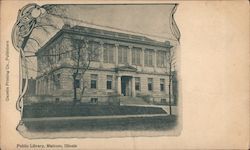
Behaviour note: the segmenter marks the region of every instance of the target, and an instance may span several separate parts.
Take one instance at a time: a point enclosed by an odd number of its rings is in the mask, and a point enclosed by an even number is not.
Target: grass
[[[122,118],[89,119],[91,120],[69,120],[65,119],[59,120],[38,120],[42,117],[58,117],[89,116],[128,115],[151,114],[167,114],[162,108],[156,107],[125,106],[113,105],[104,105],[92,104],[80,103],[76,105],[72,103],[38,103],[36,104],[28,105],[24,105],[23,118],[38,118],[36,121],[23,121],[28,130],[33,131],[50,131],[54,132],[67,131],[110,131],[139,130],[166,130],[171,129],[176,126],[176,116],[166,116],[144,117]]]
[[[83,104],[81,103],[76,105],[70,104],[58,103],[60,104],[51,104],[47,103],[45,104],[41,104],[25,105],[23,111],[23,117],[26,118],[31,118],[52,117],[60,117],[81,116],[94,116],[115,115],[127,115],[148,114],[166,114],[166,112],[161,108],[149,107],[129,106],[109,105],[103,105],[87,104]]]
[[[143,117],[131,118],[109,119],[87,120],[70,120],[50,121],[46,121],[24,122],[25,125],[29,131],[35,131],[39,132],[48,131],[52,132],[69,131],[121,131],[132,130],[136,131],[141,130],[167,130],[171,129],[176,126],[176,116],[167,116],[163,117],[162,116],[158,117]]]

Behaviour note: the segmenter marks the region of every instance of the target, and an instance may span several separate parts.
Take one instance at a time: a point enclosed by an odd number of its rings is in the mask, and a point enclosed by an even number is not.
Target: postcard
[[[5,150],[14,149],[142,149],[245,149],[249,148],[249,21],[248,1],[242,1],[107,1],[30,1],[1,1],[1,124],[1,148]]]

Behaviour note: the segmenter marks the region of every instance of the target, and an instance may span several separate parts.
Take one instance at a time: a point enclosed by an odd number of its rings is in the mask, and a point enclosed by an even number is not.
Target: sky
[[[91,23],[97,24],[105,26],[110,26],[128,30],[140,32],[145,34],[149,34],[168,37],[173,38],[170,29],[169,25],[169,21],[170,13],[174,5],[100,5],[81,5],[77,6],[73,5],[64,6],[67,8],[69,17],[87,21]]]

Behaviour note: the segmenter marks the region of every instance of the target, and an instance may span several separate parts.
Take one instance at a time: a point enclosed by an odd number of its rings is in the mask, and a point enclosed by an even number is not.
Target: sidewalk
[[[143,114],[141,115],[121,115],[105,116],[83,116],[67,117],[51,117],[35,118],[25,118],[21,119],[25,122],[30,121],[56,121],[63,120],[61,121],[66,120],[87,120],[104,119],[115,119],[130,118],[147,117],[160,117],[169,116],[166,114]]]
[[[161,108],[168,114],[170,114],[169,107],[170,106],[163,105],[159,105],[149,104],[145,105],[137,104],[120,104],[120,106],[131,106],[144,107],[148,107]],[[171,106],[172,110],[172,114],[178,115],[177,114],[177,106]]]

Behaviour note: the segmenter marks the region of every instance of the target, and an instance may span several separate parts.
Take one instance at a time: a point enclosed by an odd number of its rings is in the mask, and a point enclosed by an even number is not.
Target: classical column
[[[158,51],[154,50],[153,59],[154,63],[153,61],[154,66],[154,70],[156,70],[157,64],[157,52]]]
[[[101,48],[100,50],[101,50],[99,58],[100,58],[100,68],[104,67],[103,66],[103,59],[104,47],[103,46],[104,44],[101,40],[100,44]]]
[[[144,67],[144,54],[145,48],[142,48],[141,55],[141,66]]]
[[[121,95],[121,76],[117,76],[117,95]]]
[[[115,65],[117,68],[118,64],[118,50],[119,44],[115,44]]]
[[[42,83],[41,90],[41,94],[44,95],[44,86],[45,88],[44,84],[45,84],[43,77],[42,79]]]
[[[47,82],[48,80],[47,87],[47,94],[50,94],[51,90],[50,81],[50,77],[48,76]]]
[[[36,80],[36,95],[38,95],[38,90],[39,84],[38,86],[39,82],[40,81]]]
[[[132,91],[132,97],[135,97],[136,96],[135,89],[135,78],[133,76],[131,80],[132,82],[132,89],[131,87]]]
[[[131,65],[132,63],[132,47],[134,46],[128,46],[129,49],[128,54],[128,64]]]

